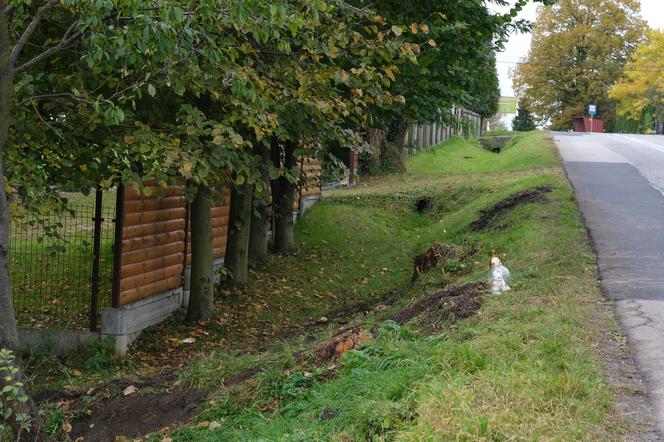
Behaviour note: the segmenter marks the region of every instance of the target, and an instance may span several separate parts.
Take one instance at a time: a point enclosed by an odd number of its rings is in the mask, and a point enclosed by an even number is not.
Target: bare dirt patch
[[[359,326],[343,330],[333,336],[332,339],[322,344],[315,349],[314,355],[318,363],[334,362],[338,362],[341,355],[366,343],[373,339],[373,335]]]
[[[496,220],[506,213],[518,206],[529,203],[544,203],[549,202],[545,195],[553,191],[553,186],[541,186],[539,187],[519,192],[501,201],[490,208],[481,211],[479,218],[470,225],[470,230],[475,231],[479,231],[487,229],[495,225]]]
[[[117,399],[104,404],[98,409],[94,411],[90,417],[73,422],[72,439],[82,437],[84,441],[115,441],[119,435],[128,438],[142,437],[150,433],[178,424],[190,421],[195,415],[204,397],[204,393],[194,390],[134,395]]]
[[[425,319],[428,324],[432,325],[440,319],[449,320],[465,319],[471,316],[481,307],[484,295],[488,289],[488,285],[483,282],[476,282],[460,286],[454,286],[427,296],[421,299],[409,307],[400,311],[390,318],[398,324],[402,325],[419,316],[425,315]]]
[[[427,249],[425,253],[415,256],[413,261],[414,267],[413,273],[411,281],[416,281],[420,276],[422,274],[436,267],[438,264],[447,259],[458,257],[461,253],[460,248],[435,242]]]

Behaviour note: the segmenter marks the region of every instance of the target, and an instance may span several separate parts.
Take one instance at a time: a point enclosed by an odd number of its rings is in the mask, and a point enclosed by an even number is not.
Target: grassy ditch
[[[366,181],[355,189],[330,192],[296,225],[297,251],[292,255],[272,258],[252,271],[252,283],[243,289],[222,289],[217,300],[217,315],[210,321],[193,328],[177,317],[145,333],[133,347],[129,360],[112,364],[101,348],[86,360],[37,360],[35,392],[47,413],[48,428],[55,433],[72,423],[71,440],[112,440],[120,434],[130,439],[167,429],[144,440],[159,441],[167,434],[173,441],[448,440],[616,440],[633,426],[615,415],[612,388],[604,379],[599,344],[605,329],[616,326],[610,314],[600,312],[596,265],[571,190],[552,146],[543,133],[521,133],[499,155],[485,151],[477,142],[455,138],[432,150],[409,158],[407,173]],[[513,273],[512,292],[496,296],[486,294],[484,283],[491,255],[498,255]],[[435,242],[439,264],[428,270],[431,256],[418,259],[418,276],[413,278],[413,258],[423,253]],[[124,395],[129,386],[138,392]]]
[[[334,191],[296,227],[305,254],[280,259],[277,270],[288,267],[292,286],[301,288],[302,298],[284,301],[289,308],[306,310],[317,289],[345,293],[352,299],[377,304],[345,319],[373,331],[373,340],[344,354],[339,361],[317,363],[310,350],[320,341],[299,337],[264,354],[258,359],[259,373],[240,385],[225,386],[224,381],[257,362],[256,358],[235,359],[217,352],[199,361],[182,376],[182,381],[213,392],[194,425],[180,427],[172,435],[173,440],[546,440],[583,440],[612,439],[624,428],[625,422],[605,420],[612,410],[612,391],[603,380],[600,358],[593,349],[598,327],[590,318],[600,297],[594,259],[571,191],[551,145],[542,133],[525,133],[500,155],[484,152],[477,143],[456,138],[435,149],[409,158],[407,174],[370,181],[353,190]],[[420,315],[403,324],[387,320],[397,311],[442,288],[484,280],[489,256],[500,255],[513,274],[512,292],[498,296],[485,295],[477,313],[463,320],[439,314]],[[435,241],[453,246],[460,251],[410,285],[412,257]],[[492,212],[488,210],[516,193],[546,188],[546,196]],[[405,289],[391,305],[380,304],[381,294],[396,287]],[[317,274],[326,287],[303,288]],[[333,334],[340,325],[328,325],[322,332],[323,339]],[[473,230],[469,226],[488,213],[492,217]]]

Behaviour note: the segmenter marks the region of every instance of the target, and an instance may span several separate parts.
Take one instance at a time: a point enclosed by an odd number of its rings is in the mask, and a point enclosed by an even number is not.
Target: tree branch
[[[52,8],[59,4],[59,0],[49,0],[46,4],[39,9],[32,20],[28,25],[19,39],[14,46],[10,54],[10,66],[14,68],[19,55],[34,33],[42,19],[45,17]]]
[[[14,12],[16,8],[16,6],[14,5],[10,5],[5,8],[4,13],[7,17],[11,17]]]
[[[60,140],[64,141],[64,140],[61,134],[50,124],[45,120],[40,112],[34,102],[32,102],[32,106],[34,109],[39,118],[52,132],[60,138]]]
[[[94,106],[94,102],[87,100],[83,98],[67,92],[62,92],[64,93],[59,93],[39,95],[29,97],[24,100],[20,103],[22,105],[28,103],[28,102],[39,101],[55,100],[61,98],[68,98],[74,101],[89,104]]]
[[[46,50],[14,69],[14,73],[17,74],[26,70],[35,64],[47,58],[64,49],[82,36],[82,32],[76,32],[72,34],[73,31],[78,22],[74,22],[67,30],[58,44]]]

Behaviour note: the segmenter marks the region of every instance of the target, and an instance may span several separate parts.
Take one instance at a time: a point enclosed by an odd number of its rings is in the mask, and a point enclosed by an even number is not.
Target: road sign
[[[592,104],[591,103],[588,108],[589,115],[595,117],[593,116],[597,115],[597,109],[596,105]]]

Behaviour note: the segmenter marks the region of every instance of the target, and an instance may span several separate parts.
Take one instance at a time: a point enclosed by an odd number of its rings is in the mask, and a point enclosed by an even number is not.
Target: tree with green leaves
[[[385,136],[376,136],[372,131],[367,138],[377,140],[377,144],[403,145],[406,130],[410,122],[427,123],[437,122],[458,128],[464,122],[458,120],[452,112],[453,107],[475,108],[486,118],[494,112],[498,95],[494,53],[501,47],[509,32],[528,29],[528,23],[521,21],[512,21],[529,0],[519,0],[505,13],[494,13],[485,2],[449,1],[432,0],[406,3],[394,0],[359,0],[354,3],[361,7],[371,6],[386,23],[399,31],[403,45],[417,48],[416,63],[396,63],[395,77],[390,89],[395,96],[404,96],[405,104],[384,110],[379,109],[371,113],[371,129],[383,132]],[[380,146],[372,146],[373,156],[379,156]],[[501,0],[493,2],[498,5],[506,6]],[[551,3],[545,0],[541,3]]]
[[[241,6],[231,1],[181,2],[99,1],[0,1],[0,154],[6,186],[0,186],[0,252],[0,306],[0,347],[17,350],[19,342],[9,284],[8,249],[10,215],[5,189],[10,189],[12,199],[30,208],[43,201],[65,206],[67,201],[59,196],[52,185],[87,190],[97,185],[107,188],[121,182],[149,194],[153,188],[143,185],[145,179],[155,184],[158,193],[184,177],[190,184],[188,196],[205,207],[214,196],[212,190],[253,173],[247,152],[250,145],[241,132],[263,133],[263,128],[273,126],[261,103],[245,99],[252,88],[260,89],[261,83],[241,54],[254,53],[243,36],[250,33],[256,41],[274,38],[275,27],[295,31],[281,11],[264,2],[243,2]],[[197,292],[202,294],[199,304],[194,303],[192,321],[209,315],[212,294],[210,261],[206,257],[206,241],[199,241],[203,250],[196,254],[194,268],[210,267],[201,273]],[[31,438],[39,433],[39,420],[33,403],[19,404],[32,418]],[[205,227],[209,213],[203,212],[196,222]],[[20,385],[20,372],[15,372],[9,382]],[[234,31],[244,23],[244,33]],[[20,422],[13,420],[15,433]]]
[[[517,66],[514,78],[515,91],[521,103],[532,111],[538,123],[556,130],[564,130],[570,127],[574,115],[583,115],[588,103],[596,103],[600,111],[598,117],[605,120],[605,127],[611,129],[616,107],[609,96],[610,89],[619,79],[626,63],[644,37],[645,24],[640,15],[640,2],[635,0],[561,0],[554,5],[540,8],[533,30],[533,37],[529,54],[525,62]]]
[[[527,108],[520,107],[517,111],[517,115],[513,118],[512,123],[512,130],[517,131],[530,131],[536,129],[536,125],[533,119],[531,112]]]
[[[20,198],[26,204],[42,199],[59,200],[51,191],[51,174],[59,170],[62,174],[62,182],[81,184],[96,171],[109,172],[108,165],[102,161],[96,151],[96,138],[107,132],[102,129],[120,125],[123,119],[122,104],[128,104],[134,96],[150,89],[148,75],[154,68],[153,63],[163,66],[169,56],[169,41],[175,44],[175,28],[161,26],[168,17],[157,17],[142,12],[143,2],[127,2],[112,15],[114,9],[109,3],[48,0],[38,2],[1,0],[0,5],[0,171],[6,184],[0,187],[0,347],[10,349],[18,356],[19,342],[11,296],[8,257],[10,214],[6,189],[10,190],[12,198]],[[9,402],[11,413],[9,423],[16,435],[22,433],[26,440],[42,438],[40,419],[32,400]],[[0,375],[0,389],[22,386],[20,370],[4,370]],[[155,50],[151,57],[143,57],[146,48],[160,45],[164,51]],[[106,50],[94,46],[107,40]],[[83,139],[94,140],[91,144],[84,144]],[[127,42],[121,47],[117,43],[121,39]]]
[[[625,126],[632,126],[636,131],[641,132],[652,129],[656,121],[664,121],[664,32],[657,30],[650,30],[645,41],[643,41],[625,67],[621,80],[613,86],[610,92],[610,98],[616,101],[618,117],[626,120]]]

